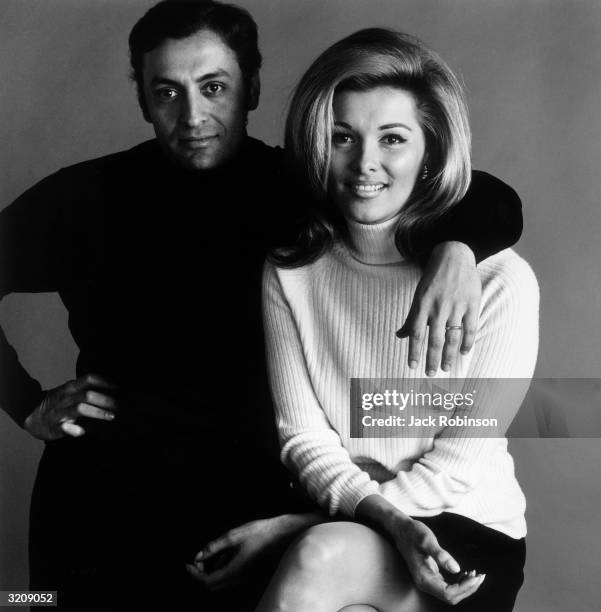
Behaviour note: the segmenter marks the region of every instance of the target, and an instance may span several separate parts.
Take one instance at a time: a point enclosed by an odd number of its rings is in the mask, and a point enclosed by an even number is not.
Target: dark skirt
[[[441,547],[449,552],[458,562],[463,570],[475,570],[486,575],[485,581],[475,593],[455,606],[447,606],[451,609],[463,612],[512,612],[518,591],[524,580],[523,572],[526,553],[525,540],[512,538],[503,533],[487,527],[465,517],[450,513],[443,513],[433,517],[415,517],[430,528],[435,534]]]

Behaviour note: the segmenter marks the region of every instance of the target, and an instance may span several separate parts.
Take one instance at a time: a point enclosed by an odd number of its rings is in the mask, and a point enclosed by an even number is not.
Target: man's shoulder
[[[254,159],[279,164],[283,163],[284,153],[282,148],[278,146],[271,146],[262,141],[252,137],[247,137],[245,145],[245,153]]]
[[[130,172],[136,168],[147,165],[158,158],[159,154],[158,142],[154,139],[143,142],[128,149],[99,157],[83,161],[60,169],[57,174],[64,177],[81,178],[89,179],[95,176],[100,176],[113,173]]]

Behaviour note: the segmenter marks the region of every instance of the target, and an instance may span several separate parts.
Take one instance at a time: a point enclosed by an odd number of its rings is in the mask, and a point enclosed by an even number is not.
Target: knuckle
[[[93,402],[95,398],[95,394],[93,391],[89,390],[85,392],[84,397],[86,402],[91,403]]]
[[[423,331],[416,329],[414,329],[410,331],[410,336],[412,341],[419,344],[423,341],[424,335]]]
[[[416,576],[414,581],[416,586],[419,590],[424,591],[426,590],[426,581],[422,575],[421,574],[417,576]]]
[[[417,539],[417,543],[419,547],[423,549],[427,547],[429,543],[429,539],[427,535],[425,534],[420,534]]]
[[[442,348],[443,344],[443,340],[438,336],[431,336],[429,340],[429,347],[435,350],[438,350]]]

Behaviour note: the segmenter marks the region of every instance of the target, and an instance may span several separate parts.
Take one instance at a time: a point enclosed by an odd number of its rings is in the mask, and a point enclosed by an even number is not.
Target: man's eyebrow
[[[216,78],[227,77],[231,77],[230,73],[225,70],[220,69],[218,70],[204,74],[197,78],[196,81],[198,83]],[[150,85],[163,84],[178,86],[181,84],[180,82],[167,76],[155,75],[150,81]]]
[[[383,125],[378,128],[380,130],[384,130],[399,127],[404,128],[410,131],[412,131],[412,130],[408,125],[398,122],[400,123],[392,123]]]

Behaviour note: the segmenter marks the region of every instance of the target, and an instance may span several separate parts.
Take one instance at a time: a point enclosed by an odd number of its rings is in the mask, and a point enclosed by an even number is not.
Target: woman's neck
[[[349,219],[345,220],[348,236],[347,240],[350,251],[355,258],[363,263],[377,265],[396,263],[404,261],[395,244],[395,236],[399,215],[386,221],[374,224],[364,224]]]

